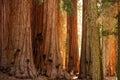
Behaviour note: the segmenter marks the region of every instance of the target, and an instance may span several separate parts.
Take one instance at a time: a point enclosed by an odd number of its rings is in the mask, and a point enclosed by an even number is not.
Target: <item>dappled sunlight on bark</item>
[[[116,45],[114,36],[111,36],[110,49],[110,54],[109,61],[110,73],[111,76],[115,76],[116,70],[115,72],[116,59],[116,46],[115,48]]]

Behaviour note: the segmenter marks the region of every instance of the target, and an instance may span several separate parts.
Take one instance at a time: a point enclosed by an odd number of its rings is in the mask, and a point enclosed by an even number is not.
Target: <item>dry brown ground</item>
[[[2,72],[0,72],[0,80],[54,80],[52,79],[47,77],[41,76],[38,77],[33,79],[18,79],[14,77],[8,75]],[[54,79],[57,80],[71,80],[69,79],[65,79],[61,78],[63,79]],[[67,76],[66,75],[66,77],[67,77]]]
[[[0,80],[52,80],[45,77],[42,77],[42,76],[35,79],[18,79],[14,77],[8,75],[1,72],[0,73]]]

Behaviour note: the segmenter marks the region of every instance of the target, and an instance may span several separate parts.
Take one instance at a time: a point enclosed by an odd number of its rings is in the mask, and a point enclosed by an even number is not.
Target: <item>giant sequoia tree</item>
[[[98,14],[97,11],[97,0],[83,0],[83,12],[82,43],[81,52],[80,67],[78,66],[79,62],[78,45],[77,12],[77,0],[4,0],[0,0],[0,71],[16,77],[19,78],[32,78],[34,79],[40,75],[53,79],[59,79],[61,80],[66,78],[69,79],[69,74],[63,70],[63,68],[69,70],[67,71],[80,72],[79,78],[83,80],[102,80],[102,70],[99,69],[101,69],[102,59],[100,52],[100,30],[96,22]],[[120,74],[120,69],[119,71],[120,65],[120,51],[118,47],[118,61],[117,69],[118,80],[119,80]],[[118,30],[120,29],[119,24],[120,26],[120,14],[119,12],[118,19]],[[118,31],[118,46],[119,48],[120,46],[120,34]],[[107,53],[115,53],[115,49],[111,49],[114,48],[110,46],[111,50]],[[66,14],[63,10],[63,9],[70,13],[71,14]],[[111,11],[110,15],[114,14],[113,18],[115,15],[113,10],[113,12]],[[111,62],[113,61],[110,58]],[[108,43],[110,44],[110,40]],[[106,18],[105,16],[102,17]],[[106,49],[106,45],[105,48],[103,49]],[[104,21],[103,18],[102,21]]]
[[[41,6],[40,7],[44,8],[40,11],[42,15],[44,17],[40,17],[41,19],[39,19],[36,17],[38,21],[36,22],[39,24],[39,21],[40,23],[40,25],[38,25],[36,25],[36,28],[34,32],[38,29],[39,29],[38,33],[36,33],[36,37],[39,33],[40,40],[42,40],[42,42],[41,43],[38,41],[40,43],[37,43],[38,47],[34,46],[34,45],[33,43],[33,47],[36,47],[35,51],[34,51],[37,57],[37,58],[40,62],[41,63],[37,63],[37,67],[38,67],[40,73],[50,77],[53,78],[57,78],[55,77],[59,75],[57,74],[61,74],[59,73],[61,69],[60,69],[62,66],[61,56],[60,53],[58,41],[58,17],[59,13],[58,15],[59,7],[59,0],[54,0],[48,1],[50,0],[44,0],[44,4]],[[43,11],[44,14],[42,14]],[[42,20],[42,22],[40,22],[40,21]],[[41,45],[41,49],[40,46],[40,44]],[[35,42],[36,44],[36,41]]]
[[[102,55],[99,55],[102,57],[100,57],[103,61],[103,74],[105,79],[107,77],[105,76],[110,76],[110,75],[114,76],[116,72],[115,68],[116,60],[116,56],[118,51],[117,50],[117,43],[118,45],[117,39],[118,41],[116,33],[117,31],[116,25],[117,23],[117,19],[115,17],[118,13],[118,9],[117,2],[113,1],[114,2],[107,0],[109,1],[103,1],[102,3],[103,5],[98,8],[103,9],[101,10],[100,11],[100,15],[98,19],[97,19],[98,21],[96,22],[100,24],[99,25],[101,28],[101,35],[102,35],[101,37],[102,41],[101,45],[102,49],[101,47],[102,51]],[[111,4],[106,4],[109,3]]]
[[[38,1],[39,0],[33,0],[32,3],[33,4],[32,11],[32,17],[31,15],[32,19],[32,46],[33,50],[34,60],[35,66],[38,71],[38,73],[39,73],[43,72],[41,70],[43,66],[43,62],[44,64],[43,59],[43,37],[44,39],[43,32],[43,19],[44,13],[43,15],[44,10],[44,6],[46,3],[45,4],[41,4],[41,6]]]
[[[96,25],[97,15],[97,0],[91,0],[93,1],[86,0],[86,1],[84,0],[83,3],[83,26],[82,41],[81,59],[80,64],[81,62],[80,69],[80,78],[84,79],[88,79],[89,80],[89,79],[98,80],[100,79],[100,57],[99,59],[100,55],[100,51],[99,36],[99,28],[97,24]]]
[[[86,79],[85,78],[89,79],[90,77],[89,71],[90,69],[90,60],[91,62],[90,57],[91,59],[90,52],[90,14],[89,16],[90,12],[89,10],[90,6],[90,1],[88,0],[84,0],[83,3],[83,17],[82,32],[82,42],[81,51],[80,66],[80,76],[78,76],[82,79]]]
[[[30,0],[10,0],[12,1],[6,0],[2,0],[2,3],[1,8],[2,6],[1,13],[1,27],[0,25],[1,29],[1,33],[2,33],[0,37],[1,37],[1,45],[2,43],[1,49],[1,53],[0,51],[1,57],[1,61],[0,65],[2,69],[3,70],[4,70],[10,74],[20,78],[27,78],[32,77],[32,78],[36,76],[36,72],[33,61],[32,48],[31,31],[31,6],[32,1]]]
[[[91,36],[90,40],[91,44],[90,42],[91,48],[91,62],[92,60],[91,69],[92,79],[95,80],[100,80],[101,77],[100,72],[100,58],[99,60],[100,54],[100,50],[99,35],[99,28],[97,24],[96,25],[97,13],[97,0],[91,0],[90,5],[91,3],[91,11],[90,9],[91,13],[90,16],[91,14],[91,21],[90,25],[91,29]]]
[[[67,15],[66,10],[65,12],[62,8],[62,0],[60,0],[60,6],[58,8],[59,13],[58,16],[59,21],[58,22],[58,37],[59,35],[58,39],[59,43],[58,41],[59,45],[59,48],[62,59],[62,65],[63,69],[67,69],[68,65],[68,58],[66,57],[68,57],[67,53],[68,55],[67,51],[68,53],[67,49],[66,45],[67,47],[67,26],[66,28],[67,24]],[[63,38],[63,36],[64,36],[64,37]]]
[[[36,70],[38,70],[38,73],[48,76],[52,78],[56,78],[58,76],[62,73],[62,64],[60,51],[59,46],[59,41],[58,37],[59,33],[58,34],[59,12],[60,8],[59,7],[59,0],[51,0],[53,1],[48,0],[44,0],[44,4],[40,5],[39,5],[37,0],[29,1],[31,0],[10,0],[12,1],[5,0],[1,0],[0,3],[1,4],[0,11],[0,24],[1,22],[0,31],[1,31],[0,42],[1,47],[0,48],[1,51],[0,56],[0,67],[3,72],[6,72],[10,74],[11,75],[15,75],[16,77],[23,78],[32,78],[36,76],[37,74]],[[33,60],[34,58],[34,62]]]
[[[78,72],[78,57],[79,59],[78,50],[78,37],[77,22],[77,0],[72,0],[75,10],[74,14],[75,13],[74,15],[70,15],[68,14],[67,20],[67,24],[69,39],[69,54],[68,65],[68,69],[69,71],[73,70],[74,72]]]

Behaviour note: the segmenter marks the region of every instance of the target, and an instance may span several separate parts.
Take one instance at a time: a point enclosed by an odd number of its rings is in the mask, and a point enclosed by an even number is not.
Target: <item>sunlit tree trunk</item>
[[[78,29],[77,24],[77,0],[72,0],[75,10],[75,14],[73,15],[68,15],[67,24],[68,28],[69,42],[69,54],[68,67],[69,65],[68,69],[69,71],[73,70],[74,72],[78,72],[79,71],[78,68],[79,65],[78,64],[79,55],[78,50],[78,31],[77,27]]]
[[[102,29],[101,30],[101,34],[102,42],[101,40],[102,44],[101,42],[102,50],[102,55],[100,55],[101,59],[100,58],[100,62],[102,58],[103,62],[103,69],[100,70],[103,70],[104,79],[106,76],[112,76],[110,75],[114,76],[116,72],[115,67],[116,61],[117,45],[118,44],[117,41],[117,36],[113,34],[106,34],[105,36],[105,31],[107,31],[111,33],[115,32],[116,34],[116,30],[115,26],[117,23],[117,19],[115,17],[117,14],[118,13],[117,9],[116,5],[117,6],[115,2],[114,4],[104,7],[102,12],[98,19],[96,20],[98,20],[97,23],[99,23],[99,27],[100,25]],[[108,15],[109,13],[109,17]]]
[[[103,51],[102,49],[103,53],[103,65],[104,77],[106,76],[110,76],[113,75],[111,76],[115,75],[116,71],[115,72],[116,57],[117,49],[117,45],[116,40],[117,42],[117,36],[113,34],[111,35],[104,36],[104,34],[102,38],[103,44],[102,43]],[[104,8],[104,9],[101,16],[100,16],[102,19],[102,23],[103,27],[102,29],[103,31],[108,30],[108,31],[111,30],[113,30],[109,32],[116,32],[116,29],[114,27],[116,26],[114,26],[117,22],[117,20],[115,18],[116,12],[117,12],[115,4],[114,5],[108,6],[106,7],[108,8]],[[109,14],[109,16],[106,15]],[[105,18],[102,18],[103,16]],[[104,16],[103,14],[104,12]],[[114,12],[111,12],[112,11]],[[107,20],[108,19],[110,20]]]
[[[33,61],[32,47],[31,32],[31,10],[32,4],[31,0],[10,0],[12,1],[7,0],[3,0],[3,5],[4,3],[2,10],[2,15],[1,19],[3,24],[2,25],[2,41],[1,39],[2,45],[2,52],[0,58],[1,56],[1,63],[0,65],[3,66],[9,70],[7,72],[11,75],[13,75],[19,78],[32,78],[36,76],[36,72]]]
[[[87,1],[84,0],[83,3],[83,16],[82,29],[82,39],[81,52],[80,65],[80,73],[79,77],[80,79],[84,79],[86,76],[86,66],[85,62],[86,54],[86,28],[85,15],[87,4],[88,1],[86,0]]]
[[[59,12],[59,16],[58,20],[59,18],[58,27],[58,37],[59,35],[58,39],[59,43],[58,41],[59,45],[59,48],[62,59],[62,61],[63,69],[67,69],[68,65],[67,67],[68,61],[67,63],[68,59],[66,59],[68,55],[67,54],[67,49],[66,51],[67,47],[67,39],[66,41],[67,37],[67,16],[66,12],[62,9],[62,0],[60,2],[59,10],[58,8]]]

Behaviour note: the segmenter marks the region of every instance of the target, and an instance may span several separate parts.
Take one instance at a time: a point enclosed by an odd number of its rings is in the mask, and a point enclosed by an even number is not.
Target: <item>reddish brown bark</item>
[[[57,43],[58,39],[57,26],[57,15],[58,13],[56,12],[58,4],[59,3],[55,0],[50,1],[46,0],[45,1],[44,10],[46,13],[44,14],[44,18],[43,27],[46,27],[45,31],[43,32],[45,32],[45,36],[44,41],[45,39],[44,44],[44,53],[46,56],[46,61],[45,59],[46,65],[45,64],[46,68],[46,74],[51,77],[54,78],[56,77],[57,73],[57,68],[58,70],[61,64],[60,62],[59,64],[60,59],[59,61],[60,55],[59,57],[60,53],[59,55],[58,42]]]
[[[67,54],[67,49],[66,51],[67,47],[67,39],[66,41],[67,37],[67,26],[66,28],[67,24],[67,15],[65,11],[63,11],[63,9],[61,7],[60,5],[58,11],[59,9],[59,15],[58,20],[59,18],[58,27],[58,37],[59,35],[58,39],[59,43],[58,41],[59,45],[59,48],[62,59],[63,64],[62,62],[63,68],[63,69],[67,69],[68,66],[65,65],[69,64],[66,62],[69,60],[66,59],[68,55]],[[61,0],[60,4],[62,2]]]
[[[1,50],[0,54],[1,60],[0,59],[1,63],[0,64],[1,68],[4,68],[5,70],[7,63],[7,62],[8,49],[10,49],[8,47],[9,43],[8,39],[9,41],[9,33],[11,32],[8,31],[9,27],[8,24],[9,26],[9,14],[10,16],[9,8],[6,7],[9,7],[9,2],[6,1],[8,0],[1,0],[1,1],[0,4],[1,2],[1,7],[0,12],[1,10],[0,15],[0,24],[1,22],[0,26],[1,30],[0,28],[1,32],[0,30],[1,34],[0,39],[1,40],[0,45],[1,43]]]
[[[82,79],[90,79],[91,74],[90,71],[91,58],[91,54],[90,51],[91,53],[90,48],[90,38],[91,40],[90,36],[91,32],[89,31],[91,31],[90,24],[90,10],[89,12],[90,8],[90,2],[88,0],[84,0],[83,3],[83,16],[82,31],[82,40],[81,51],[80,66],[80,76],[78,76]]]
[[[0,26],[1,24],[0,28],[2,33],[0,37],[1,52],[0,55],[0,66],[3,66],[3,68],[7,68],[9,69],[8,73],[11,75],[13,75],[19,78],[31,78],[36,77],[36,69],[37,69],[39,73],[52,78],[55,78],[62,75],[63,78],[64,76],[64,74],[62,72],[62,61],[59,47],[59,27],[59,11],[60,9],[59,4],[59,0],[44,0],[44,4],[40,5],[39,5],[37,0],[32,0],[34,1],[28,0],[10,0],[12,1],[6,0],[1,0],[0,3],[1,4],[0,6],[2,7],[0,11]],[[5,52],[4,50],[5,48]],[[33,60],[34,58],[34,62]]]
[[[77,0],[72,0],[75,10],[75,15],[68,15],[67,22],[68,31],[69,39],[69,54],[68,67],[69,65],[68,69],[69,71],[73,70],[74,72],[78,72],[79,70],[78,65],[79,67],[78,62],[79,57],[78,50],[78,37],[77,22]]]
[[[36,76],[36,72],[33,61],[32,48],[31,31],[31,2],[32,4],[31,0],[10,0],[12,1],[7,0],[3,0],[3,3],[4,5],[2,9],[3,9],[2,15],[3,15],[2,19],[1,19],[3,24],[2,25],[2,48],[1,63],[0,65],[3,66],[9,70],[10,71],[5,71],[8,72],[10,74],[15,76],[19,78],[32,78]]]
[[[58,76],[60,68],[62,68],[62,67],[61,63],[62,65],[61,57],[59,49],[58,40],[58,22],[59,24],[58,19],[59,21],[58,17],[59,13],[58,14],[59,8],[59,0],[54,0],[48,1],[50,0],[44,0],[44,3],[41,5],[39,5],[37,1],[33,1],[33,2],[35,6],[34,8],[33,6],[33,19],[32,23],[35,27],[31,28],[33,29],[32,31],[33,47],[33,53],[35,57],[34,60],[35,58],[35,63],[38,70],[40,74],[48,76],[52,78],[56,78]],[[36,40],[37,38],[41,39],[37,41]]]
[[[33,0],[32,17],[31,15],[32,19],[32,42],[33,42],[32,46],[33,48],[34,62],[36,66],[37,70],[41,69],[43,61],[43,56],[42,58],[43,54],[43,36],[44,38],[43,33],[43,29],[42,31],[43,27],[43,14],[44,4],[40,5],[38,1],[39,0]]]
[[[117,74],[118,80],[120,79],[120,31],[119,33],[120,29],[120,9],[119,7],[118,14],[118,53],[117,66]],[[120,1],[118,0],[118,6],[120,6]]]
[[[82,24],[83,22],[82,27],[82,39],[81,52],[80,65],[80,76],[78,76],[82,79],[86,77],[86,63],[85,65],[86,61],[86,35],[87,37],[86,33],[87,29],[86,30],[87,25],[86,27],[86,22],[85,18],[86,20],[85,15],[86,17],[85,13],[87,12],[87,8],[86,10],[88,1],[86,0],[87,1],[84,0],[83,3],[83,20]]]

